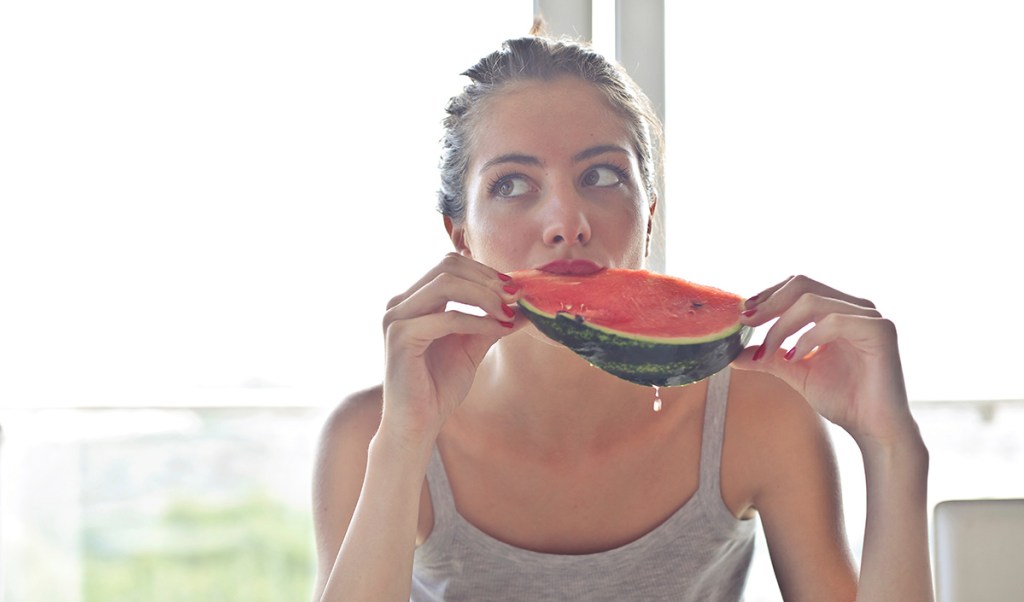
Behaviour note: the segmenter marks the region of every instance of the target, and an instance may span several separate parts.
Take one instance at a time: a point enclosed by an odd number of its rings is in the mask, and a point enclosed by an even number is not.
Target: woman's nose
[[[554,246],[566,244],[570,245],[580,245],[587,244],[591,237],[591,228],[585,212],[584,201],[576,197],[575,191],[557,195],[555,198],[550,199],[550,205],[543,233],[543,239],[546,244]]]

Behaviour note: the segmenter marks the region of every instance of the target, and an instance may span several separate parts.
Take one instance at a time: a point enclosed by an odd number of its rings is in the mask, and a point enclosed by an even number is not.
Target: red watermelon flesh
[[[724,331],[737,329],[743,299],[739,296],[713,287],[696,284],[680,279],[643,270],[607,269],[588,275],[566,275],[527,270],[512,273],[515,283],[521,287],[523,299],[536,310],[550,316],[566,313],[578,316],[591,325],[639,338],[666,341],[698,341],[713,337]]]

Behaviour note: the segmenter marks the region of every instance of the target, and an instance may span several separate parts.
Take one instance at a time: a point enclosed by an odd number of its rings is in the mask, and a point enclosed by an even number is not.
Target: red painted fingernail
[[[515,316],[515,310],[508,306],[509,305],[504,305],[503,304],[502,309],[506,316],[511,317]]]
[[[763,344],[758,347],[758,348],[755,352],[752,358],[752,361],[756,361],[760,360],[763,356],[765,352],[765,348]]]
[[[747,299],[747,303],[754,303],[758,301],[759,295],[755,295]]]
[[[742,312],[741,312],[743,316],[748,317],[754,316],[757,311],[756,307],[755,309],[749,309]]]
[[[515,325],[511,322],[503,321],[499,321],[500,324],[504,327],[509,328],[511,328]]]
[[[511,281],[512,277],[506,274],[498,272],[498,278],[502,280],[503,281]]]
[[[518,290],[517,286],[511,285],[505,285],[503,288],[504,291],[509,294],[515,294]]]
[[[796,351],[796,347],[793,347],[785,354],[784,358],[788,361],[792,360],[794,356]]]

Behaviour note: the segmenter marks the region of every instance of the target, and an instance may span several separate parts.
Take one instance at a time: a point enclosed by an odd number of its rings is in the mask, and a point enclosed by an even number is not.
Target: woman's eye
[[[621,171],[611,167],[605,166],[598,166],[590,169],[585,172],[582,179],[583,184],[587,186],[607,187],[616,185],[624,181],[624,175]]]
[[[493,192],[499,196],[504,197],[515,197],[529,192],[530,186],[524,178],[516,176],[509,176],[499,180],[493,187]]]

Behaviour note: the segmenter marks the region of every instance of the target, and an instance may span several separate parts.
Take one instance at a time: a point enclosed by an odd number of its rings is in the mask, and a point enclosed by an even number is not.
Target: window
[[[1010,75],[1024,72],[1023,10],[1014,2],[989,0],[972,4],[874,1],[846,4],[800,1],[777,3],[666,3],[667,271],[749,295],[793,273],[808,274],[849,293],[872,299],[898,325],[903,364],[914,411],[930,449],[929,504],[953,498],[1024,496],[1019,479],[1007,479],[1024,465],[1024,384],[1019,377],[1019,338],[1005,331],[1014,300],[1024,297],[1024,283],[1013,266],[1020,256],[1018,205],[1024,194],[1020,165],[1024,165],[1024,79]],[[859,559],[865,516],[864,476],[859,452],[846,433],[834,428],[850,543]],[[759,539],[747,595],[752,602],[780,600],[763,540]]]
[[[990,0],[969,4],[869,1],[847,6],[801,1],[777,3],[666,3],[667,188],[670,272],[749,295],[791,274],[803,273],[875,302],[898,326],[909,393],[914,400],[1024,399],[1024,384],[1017,376],[1020,354],[1015,336],[1006,334],[1007,308],[1024,295],[1024,282],[1012,266],[1020,255],[1018,205],[1024,196],[1020,167],[1024,162],[1024,80],[1010,75],[1024,70],[1024,43],[1017,33],[1024,24],[1024,10],[1015,2]]]
[[[249,405],[247,392],[289,387],[284,403],[315,406],[379,377],[381,352],[379,317],[396,283],[411,282],[450,247],[436,209],[438,142],[445,101],[464,84],[458,74],[502,39],[527,33],[533,19],[530,1],[361,3],[358,8],[331,2],[263,3],[220,0],[126,9],[118,3],[6,3],[0,27],[0,182],[4,213],[0,223],[0,260],[5,292],[1,348],[6,406]],[[350,340],[367,346],[362,354],[347,353]]]
[[[11,0],[0,14],[0,393],[3,592],[7,599],[117,600],[140,587],[127,566],[194,587],[192,599],[227,599],[194,563],[235,558],[222,575],[259,566],[272,583],[259,586],[274,599],[301,598],[311,583],[301,572],[313,553],[293,536],[310,528],[302,506],[308,485],[303,471],[280,471],[271,459],[307,465],[323,411],[345,393],[380,380],[380,318],[385,302],[450,248],[434,206],[442,103],[463,84],[457,74],[500,40],[527,32],[534,4],[527,0],[376,3],[250,3],[226,0],[129,7],[111,1],[39,3]],[[854,5],[666,2],[668,272],[749,295],[789,273],[805,273],[876,302],[899,325],[908,385],[932,452],[931,497],[1024,495],[1006,475],[1024,462],[1022,390],[1010,312],[1024,293],[1016,264],[1024,132],[1022,71],[1024,11],[1011,1],[983,0],[968,5],[871,1]],[[859,546],[863,493],[857,451],[837,432],[852,545]],[[770,566],[759,556],[747,599],[776,599]],[[594,0],[594,42],[611,49],[608,15],[612,0]],[[218,533],[217,543],[193,538],[200,529]]]
[[[464,84],[458,74],[502,39],[527,33],[533,19],[530,0],[373,3],[196,1],[131,5],[112,1],[39,3],[13,0],[0,11],[0,415],[4,438],[0,461],[3,595],[5,600],[307,600],[313,577],[309,492],[312,450],[326,408],[347,392],[380,380],[380,316],[397,283],[411,282],[450,247],[435,207],[437,144],[445,100]]]

